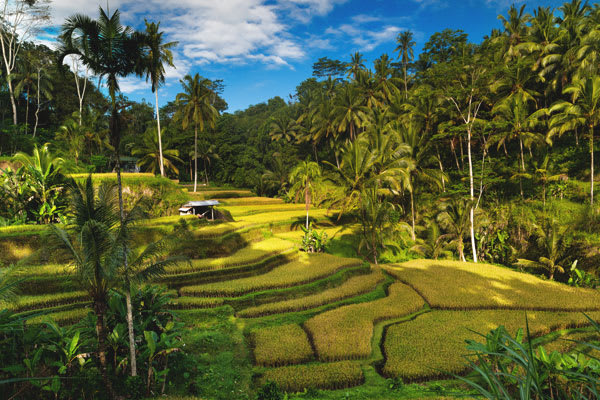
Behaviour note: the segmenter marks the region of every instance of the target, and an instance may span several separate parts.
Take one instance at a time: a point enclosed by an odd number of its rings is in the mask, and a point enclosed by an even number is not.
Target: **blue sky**
[[[409,29],[415,34],[417,53],[432,34],[447,28],[465,30],[471,41],[478,42],[494,28],[501,28],[498,14],[505,14],[512,2],[503,0],[480,0],[447,1],[437,0],[370,1],[348,0],[110,0],[111,9],[119,8],[123,15],[123,22],[142,29],[144,18],[160,22],[168,40],[180,42],[175,51],[176,69],[169,69],[167,83],[160,91],[159,103],[163,104],[173,99],[180,89],[179,79],[187,73],[198,73],[211,79],[223,79],[225,84],[224,96],[232,112],[262,102],[277,95],[286,98],[301,81],[311,76],[313,63],[321,56],[348,61],[350,54],[356,51],[362,52],[369,64],[384,52],[394,56],[395,38],[398,32]],[[106,0],[53,0],[53,23],[59,25],[67,16],[79,11],[96,17],[98,4],[106,5]],[[145,82],[132,78],[122,81],[122,91],[131,99],[154,102],[154,96]],[[535,1],[526,2],[529,13],[538,6],[559,7],[564,1]],[[49,35],[44,40],[53,40]]]

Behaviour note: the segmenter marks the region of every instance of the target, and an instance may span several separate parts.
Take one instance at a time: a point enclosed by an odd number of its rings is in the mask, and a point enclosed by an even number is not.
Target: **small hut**
[[[214,221],[215,215],[214,206],[221,204],[216,200],[205,200],[203,201],[191,201],[183,205],[179,210],[179,215],[196,215],[200,218],[206,218],[210,217]]]

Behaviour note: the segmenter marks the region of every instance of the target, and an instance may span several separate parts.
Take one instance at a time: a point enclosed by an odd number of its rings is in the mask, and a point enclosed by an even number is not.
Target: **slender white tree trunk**
[[[11,77],[11,74],[7,67],[7,77],[9,92],[9,96],[11,100],[11,103],[13,115],[13,124],[17,126],[17,107],[16,102],[14,96],[14,91],[10,77]]]
[[[157,126],[158,141],[159,147],[160,166],[160,170],[161,176],[165,177],[164,164],[163,155],[162,144],[161,133],[160,118],[159,114],[158,97],[158,88],[156,88],[155,93],[156,112]]]
[[[474,223],[474,182],[472,161],[471,146],[471,128],[469,127],[467,128],[468,138],[467,148],[468,152],[469,171],[470,191],[470,197],[471,201],[470,210],[470,229],[473,260],[476,264],[478,262],[477,257],[477,253],[475,240]]]
[[[40,83],[41,79],[40,74],[41,76],[41,71],[42,70],[38,69],[37,86],[37,94],[36,98],[37,102],[35,116],[35,123],[33,133],[33,137],[35,137],[36,136],[37,128],[39,121],[40,101]]]

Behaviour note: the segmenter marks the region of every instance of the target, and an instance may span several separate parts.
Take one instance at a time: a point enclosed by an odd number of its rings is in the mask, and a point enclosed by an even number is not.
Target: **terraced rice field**
[[[218,189],[204,191],[196,196],[227,195],[221,207],[232,215],[234,222],[200,223],[193,217],[185,217],[189,231],[181,251],[192,254],[192,261],[169,267],[160,281],[179,294],[172,307],[183,312],[220,307],[231,307],[237,325],[244,335],[257,384],[274,381],[287,391],[301,391],[306,388],[341,389],[359,385],[387,387],[386,377],[400,377],[406,381],[428,379],[464,371],[465,340],[478,338],[472,331],[484,333],[502,324],[513,332],[525,325],[526,312],[532,330],[549,349],[566,347],[546,335],[557,330],[586,325],[582,310],[600,319],[600,292],[573,288],[496,266],[445,261],[417,260],[395,265],[369,266],[358,259],[342,258],[327,254],[311,255],[299,252],[298,245],[303,233],[297,228],[305,216],[304,205],[284,204],[281,200],[252,197],[248,192]],[[46,311],[61,324],[74,323],[88,312],[87,297],[67,278],[73,269],[69,264],[42,258],[41,262],[23,267],[22,274],[30,280],[24,284],[24,295],[7,307],[20,312]],[[0,249],[8,249],[13,260],[36,253],[41,231],[37,226],[25,229],[0,229]],[[183,218],[176,216],[143,221],[140,237],[157,237],[173,231]],[[328,236],[337,238],[353,234],[355,226],[335,226],[335,215],[325,210],[311,209],[310,216],[320,221]],[[219,254],[213,257],[200,256],[206,248]],[[44,317],[35,317],[30,323],[41,322]]]

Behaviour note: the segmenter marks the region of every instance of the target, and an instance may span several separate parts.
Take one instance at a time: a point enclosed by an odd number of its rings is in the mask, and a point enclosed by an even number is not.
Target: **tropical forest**
[[[578,0],[544,5],[506,4],[487,24],[481,37],[464,30],[437,25],[433,34],[424,36],[420,29],[390,28],[391,40],[374,48],[360,28],[368,16],[356,17],[339,29],[359,38],[343,57],[330,49],[309,60],[309,69],[295,71],[293,89],[240,107],[235,93],[249,92],[221,78],[210,57],[186,69],[180,55],[210,51],[181,41],[167,13],[149,12],[134,23],[126,1],[85,8],[76,1],[56,24],[50,23],[54,10],[66,10],[64,0],[0,0],[0,399],[215,399],[219,400],[366,399],[599,399],[600,387],[600,173],[596,167],[600,140],[600,5]],[[328,1],[252,1],[252,11],[277,13],[294,6],[299,14]],[[130,94],[131,81],[145,87],[149,101]],[[289,46],[280,52],[293,54],[291,33],[272,46]],[[254,54],[245,60],[248,71],[262,58]],[[316,17],[333,26],[324,5]],[[232,14],[240,2],[222,0]],[[263,53],[263,59],[288,62]],[[206,33],[219,25],[206,23]]]

